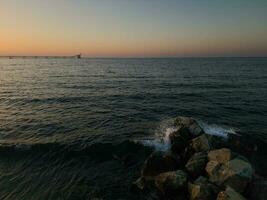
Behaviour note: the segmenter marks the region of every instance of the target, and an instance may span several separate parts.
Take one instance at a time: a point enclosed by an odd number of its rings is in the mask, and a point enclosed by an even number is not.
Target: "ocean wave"
[[[198,121],[199,124],[206,134],[213,135],[225,138],[227,139],[229,135],[229,134],[238,135],[237,130],[236,128],[224,126],[225,125],[209,124],[207,123],[202,121]]]
[[[160,151],[164,152],[168,151],[171,147],[170,138],[169,140],[169,135],[174,132],[177,131],[177,126],[176,128],[173,124],[173,120],[175,119],[168,119],[170,120],[165,120],[161,122],[157,129],[156,128],[155,133],[153,136],[146,139],[138,140],[137,143],[140,143],[144,145],[144,146],[153,147],[156,151]],[[213,124],[209,124],[200,120],[197,120],[198,124],[199,124],[206,134],[218,136],[223,138],[226,139],[228,138],[229,134],[238,135],[236,129],[231,127],[229,127],[222,125]]]

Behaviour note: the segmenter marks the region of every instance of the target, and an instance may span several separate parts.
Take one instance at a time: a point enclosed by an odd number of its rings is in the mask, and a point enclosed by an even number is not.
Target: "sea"
[[[86,199],[153,199],[145,194],[141,194],[132,190],[132,184],[139,176],[144,161],[153,151],[167,151],[169,146],[167,135],[173,131],[172,123],[176,116],[186,116],[195,118],[207,133],[225,137],[229,134],[236,134],[258,145],[258,149],[263,151],[266,159],[267,131],[267,58],[84,58],[80,59],[70,58],[4,58],[0,59],[0,200],[41,200],[68,199],[73,200]]]

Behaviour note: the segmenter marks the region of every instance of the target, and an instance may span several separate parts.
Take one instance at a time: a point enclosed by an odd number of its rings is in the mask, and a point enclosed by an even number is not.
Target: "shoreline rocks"
[[[245,198],[241,195],[235,191],[235,190],[228,186],[225,191],[221,191],[218,195],[217,198],[217,200],[246,200],[246,198]]]
[[[207,161],[207,153],[205,152],[197,152],[199,153],[195,153],[188,161],[185,166],[189,174],[193,177],[198,177],[204,173],[205,172],[205,168]]]
[[[156,192],[159,199],[170,199],[211,200],[215,199],[220,200],[243,200],[254,195],[259,196],[254,199],[261,200],[267,196],[258,194],[257,191],[267,192],[267,182],[254,178],[255,173],[254,168],[246,158],[233,151],[225,139],[218,138],[217,136],[207,135],[194,118],[184,117],[177,117],[174,123],[177,130],[169,135],[171,147],[169,152],[161,153],[153,153],[145,162],[141,173],[141,177],[133,184],[143,192],[145,188],[152,192]],[[261,191],[257,186],[262,186]],[[239,144],[239,142],[234,143]]]
[[[217,186],[209,182],[207,178],[202,176],[200,176],[193,182],[195,183],[189,183],[188,186],[188,190],[190,195],[190,199],[193,200],[204,200],[215,199],[219,190]]]
[[[167,197],[169,194],[173,194],[181,192],[186,189],[187,183],[187,174],[182,170],[176,170],[178,171],[174,171],[162,173],[155,177],[155,185],[158,190]]]

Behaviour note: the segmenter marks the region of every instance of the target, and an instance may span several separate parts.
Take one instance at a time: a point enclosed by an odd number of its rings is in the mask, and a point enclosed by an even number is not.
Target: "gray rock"
[[[181,116],[177,117],[174,124],[179,127],[181,126],[186,127],[188,128],[191,134],[195,137],[200,135],[204,133],[203,129],[200,126],[195,119],[188,117],[184,117]]]
[[[189,191],[190,197],[191,200],[206,200],[215,199],[217,195],[218,191],[219,193],[218,187],[214,185],[207,180],[207,178],[201,176],[193,183],[189,183],[188,187]]]
[[[246,200],[246,198],[245,198],[240,194],[237,192],[232,188],[228,186],[225,191],[220,192],[217,197],[217,200]]]
[[[179,127],[177,130],[169,135],[170,140],[171,144],[171,148],[173,152],[180,152],[184,150],[188,144],[189,142],[192,138],[192,136],[187,127]]]
[[[187,126],[187,127],[191,125],[191,124],[195,122],[195,121],[194,119],[190,117],[178,116],[175,120],[174,124],[177,126]]]
[[[251,181],[254,171],[250,163],[240,159],[237,158],[230,161],[226,164],[226,166],[222,172],[223,176],[224,174],[225,180],[224,185],[226,185],[230,186],[235,190],[242,193],[246,187],[249,182]]]
[[[194,149],[193,149],[190,145],[186,147],[183,152],[180,153],[181,157],[181,161],[183,162],[184,166],[195,153]]]
[[[216,161],[211,161],[207,164],[206,169],[210,181],[220,186],[222,185],[231,187],[238,192],[242,193],[250,181],[251,181],[254,171],[250,163],[247,162],[238,158],[236,158],[224,164],[221,164]]]
[[[209,161],[206,166],[205,169],[207,173],[210,178],[211,181],[214,182],[216,181],[217,177],[217,175],[222,165],[216,161]],[[215,180],[213,180],[214,178]]]
[[[197,152],[199,153],[195,153],[189,160],[185,166],[189,174],[194,177],[198,177],[199,176],[205,172],[205,167],[207,163],[207,153],[205,152]]]
[[[209,161],[217,161],[219,163],[225,163],[231,160],[233,157],[231,150],[227,148],[221,148],[223,149],[219,149],[211,151],[208,153],[208,157]]]
[[[197,137],[192,140],[191,143],[192,148],[197,152],[205,151],[209,151],[211,148],[211,146],[208,138],[206,134],[204,134],[202,135]]]
[[[183,191],[186,189],[187,185],[187,175],[184,171],[180,170],[176,170],[178,171],[174,171],[162,173],[155,177],[155,185],[156,187],[161,193],[166,195],[179,192],[179,191]]]

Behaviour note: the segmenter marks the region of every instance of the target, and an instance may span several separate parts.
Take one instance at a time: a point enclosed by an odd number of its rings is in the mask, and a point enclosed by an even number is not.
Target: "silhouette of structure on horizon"
[[[76,58],[81,59],[82,55],[81,57],[81,53],[77,55],[76,54]]]

